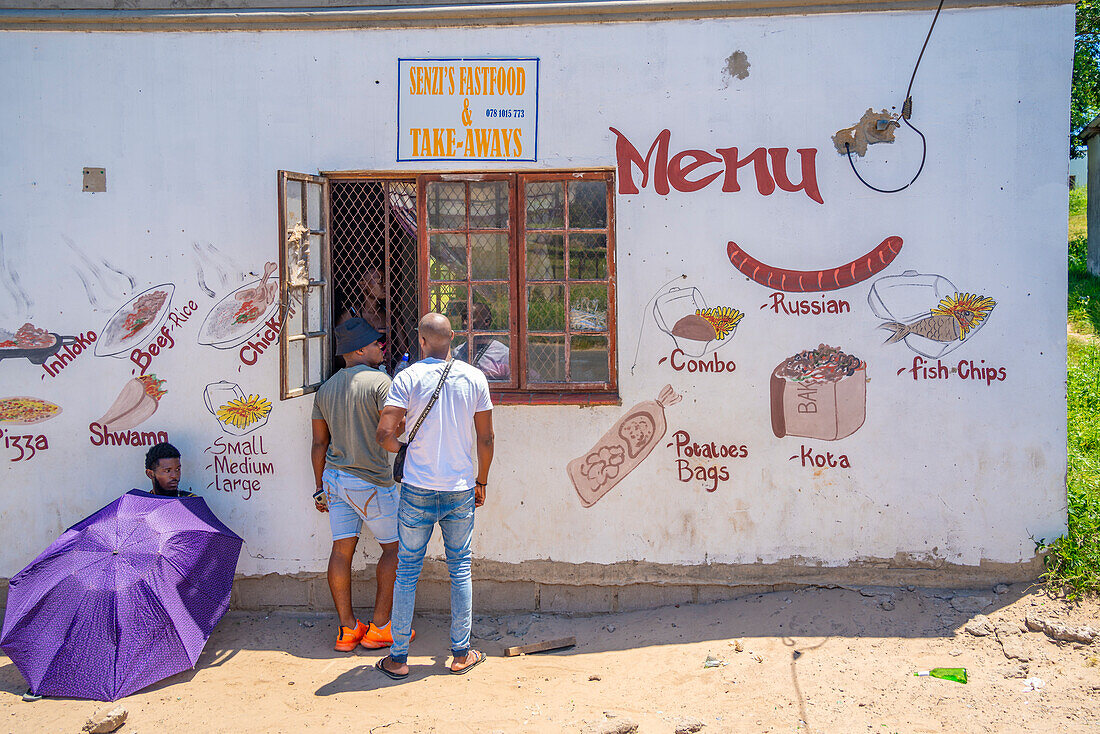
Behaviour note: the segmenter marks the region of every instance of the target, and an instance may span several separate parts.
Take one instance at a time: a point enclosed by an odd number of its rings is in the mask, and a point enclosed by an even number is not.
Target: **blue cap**
[[[383,334],[375,329],[363,319],[358,317],[354,317],[336,326],[335,330],[336,348],[336,353],[342,355],[354,352],[382,338]]]

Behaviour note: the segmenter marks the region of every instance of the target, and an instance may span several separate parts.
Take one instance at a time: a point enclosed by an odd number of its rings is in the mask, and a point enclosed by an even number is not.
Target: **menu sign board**
[[[411,58],[398,60],[399,95],[398,100],[398,161],[465,160],[537,161],[538,58]]]

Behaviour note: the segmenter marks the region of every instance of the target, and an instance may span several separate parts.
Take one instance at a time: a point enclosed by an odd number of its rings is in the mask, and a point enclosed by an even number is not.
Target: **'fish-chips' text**
[[[898,369],[897,374],[909,373],[913,380],[925,380],[950,379],[953,375],[962,380],[983,382],[987,385],[1006,380],[1007,376],[1007,371],[1005,367],[985,366],[985,360],[980,360],[977,364],[972,360],[961,360],[954,366],[950,368],[937,358],[934,365],[928,360],[920,356],[915,356],[911,367]]]

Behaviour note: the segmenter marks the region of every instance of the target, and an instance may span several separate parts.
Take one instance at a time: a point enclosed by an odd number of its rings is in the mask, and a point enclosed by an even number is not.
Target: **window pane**
[[[456,331],[464,330],[463,322],[467,307],[467,296],[468,292],[466,284],[432,284],[429,291],[429,310],[447,315],[451,323],[451,328]]]
[[[565,352],[565,335],[551,335],[549,336],[529,336],[527,346],[528,380],[532,382],[556,382],[561,383],[566,381]]]
[[[461,280],[466,278],[467,271],[466,250],[466,234],[432,234],[430,238],[430,278],[437,280]]]
[[[311,235],[309,238],[309,249],[307,255],[309,279],[315,282],[321,280],[321,262],[324,255],[321,235]]]
[[[569,258],[570,278],[578,280],[595,280],[607,278],[607,233],[570,233],[569,246]]]
[[[321,216],[321,203],[322,185],[315,183],[305,183],[307,202],[307,217],[306,224],[310,229],[315,230],[323,229],[323,224]]]
[[[426,190],[426,202],[428,225],[428,229],[465,229],[466,222],[465,184],[460,182],[428,182]]]
[[[570,330],[575,331],[607,331],[608,297],[608,289],[606,284],[581,284],[570,286]]]
[[[526,213],[526,229],[559,229],[564,227],[563,182],[531,182],[526,184],[525,191]]]
[[[605,181],[573,181],[568,184],[569,190],[569,228],[600,229],[607,227],[607,185]]]
[[[452,354],[456,359],[465,359],[463,355],[464,355],[467,348],[469,335],[468,332],[459,332],[457,330],[451,344]]]
[[[470,183],[470,229],[507,229],[509,220],[509,197],[508,182],[503,181],[482,182]]]
[[[288,180],[285,185],[285,224],[288,231],[292,229],[303,220],[302,195],[302,185],[300,181]]]
[[[562,234],[536,233],[531,233],[527,235],[526,254],[526,263],[527,279],[532,280],[564,280],[565,276],[564,267],[564,240]]]
[[[307,327],[309,331],[313,332],[320,331],[322,327],[322,290],[318,287],[313,287],[306,290],[308,305],[308,320]]]
[[[509,335],[505,333],[475,333],[472,340],[472,351],[467,345],[465,341],[454,352],[455,358],[465,361],[479,368],[485,375],[489,381],[509,381],[511,377],[511,358],[509,346],[510,342]]]
[[[289,389],[293,390],[301,387],[305,384],[304,379],[304,364],[303,359],[305,340],[287,341],[287,359],[286,363],[287,385]]]
[[[511,367],[510,338],[508,334],[475,334],[473,339],[475,366],[482,371],[490,382],[505,382],[511,380]]]
[[[510,331],[510,286],[506,284],[473,284],[472,307],[473,311],[469,326],[475,330]]]
[[[509,276],[509,238],[507,233],[484,233],[470,235],[471,256],[471,279],[482,280],[507,280]]]
[[[308,339],[308,350],[309,358],[308,365],[307,384],[318,384],[324,381],[324,377],[322,367],[322,357],[323,337],[317,337]]]
[[[608,338],[604,336],[581,336],[573,335],[570,341],[570,373],[572,382],[609,382]]]
[[[290,291],[290,306],[286,321],[286,333],[291,336],[302,334],[304,325],[304,311],[302,306],[297,299],[302,291],[295,289]]]
[[[527,323],[529,331],[564,331],[565,327],[564,308],[564,287],[559,285],[534,285],[528,287]]]

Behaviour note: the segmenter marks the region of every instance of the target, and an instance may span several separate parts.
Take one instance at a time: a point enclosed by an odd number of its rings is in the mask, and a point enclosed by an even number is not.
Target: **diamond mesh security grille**
[[[335,324],[359,315],[387,335],[386,362],[391,371],[405,351],[413,362],[419,358],[416,329],[418,319],[417,264],[416,182],[411,180],[331,180],[331,232],[332,272]]]

